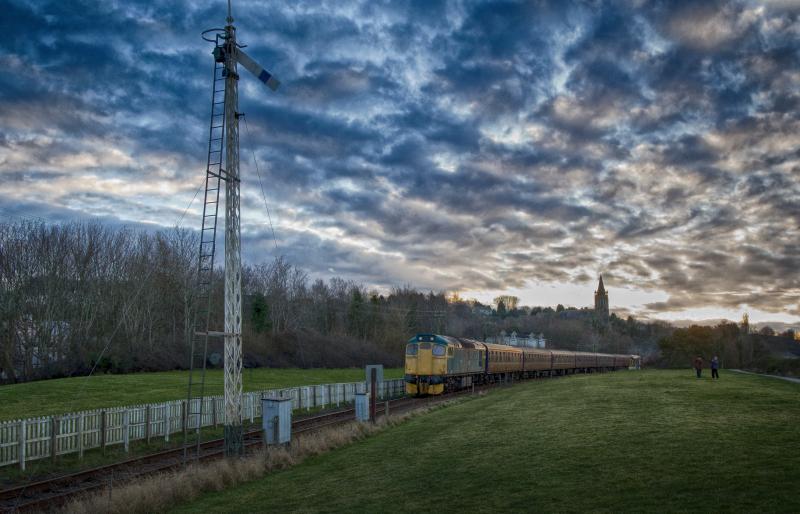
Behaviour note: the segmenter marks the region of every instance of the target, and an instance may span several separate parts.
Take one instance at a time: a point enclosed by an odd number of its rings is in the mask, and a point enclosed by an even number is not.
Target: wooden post
[[[211,401],[212,411],[212,417],[213,425],[214,427],[218,426],[217,407],[217,401],[216,397],[212,397],[212,403]]]
[[[303,407],[302,392],[302,388],[298,387],[297,389],[296,387],[298,399],[298,410],[302,409]]]
[[[385,418],[388,422],[388,418],[390,414],[390,412],[389,402],[387,399],[385,402]]]
[[[149,404],[145,406],[145,437],[148,444],[150,443],[151,433],[151,407]]]
[[[124,451],[127,453],[129,450],[129,410],[126,408],[123,412],[123,433]]]
[[[59,418],[55,416],[51,416],[51,445],[50,449],[52,462],[56,462],[57,450],[58,424]]]
[[[107,426],[107,412],[103,409],[100,414],[100,444],[103,454],[105,454],[105,450],[107,437],[106,438]]]
[[[254,396],[253,393],[248,393],[247,396],[249,398],[250,402],[250,421],[251,425],[254,422],[255,406]]]
[[[169,443],[169,438],[171,427],[171,422],[172,404],[166,402],[163,409],[164,415],[163,414],[164,422],[164,431],[165,443]]]
[[[19,422],[18,443],[19,444],[18,451],[18,458],[21,471],[25,471],[26,467],[26,441],[27,433],[26,435],[27,427],[26,422],[24,419]]]
[[[371,381],[370,400],[370,419],[374,424],[376,421],[376,406],[377,384],[377,371],[374,367],[371,370]]]
[[[187,424],[188,422],[188,405],[187,400],[183,400],[185,401],[181,401],[181,427],[182,431],[188,430]]]
[[[79,459],[83,459],[84,449],[83,433],[84,431],[84,414],[85,413],[81,412],[78,417],[78,425],[77,429],[78,437],[78,443]]]

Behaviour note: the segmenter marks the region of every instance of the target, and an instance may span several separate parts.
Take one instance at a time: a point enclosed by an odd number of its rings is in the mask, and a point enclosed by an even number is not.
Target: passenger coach
[[[417,395],[429,394],[434,395],[453,390],[469,387],[474,384],[493,383],[511,378],[520,379],[573,373],[638,368],[639,355],[618,355],[516,347],[486,343],[470,339],[430,334],[419,334],[409,340],[406,347],[404,379],[407,393]]]

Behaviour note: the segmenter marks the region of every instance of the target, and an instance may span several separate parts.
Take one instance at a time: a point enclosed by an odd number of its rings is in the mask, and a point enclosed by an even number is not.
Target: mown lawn
[[[165,401],[185,398],[188,384],[188,372],[184,371],[163,372],[116,375],[95,375],[88,378],[82,377],[49,380],[0,386],[0,421],[5,420],[66,413],[83,410]],[[356,368],[344,369],[282,369],[257,368],[243,370],[244,391],[251,391],[275,388],[365,380],[364,370]],[[223,370],[207,370],[205,395],[223,394]],[[386,379],[402,377],[402,368],[385,369],[384,375]]]
[[[722,372],[722,381],[696,380],[688,370],[623,372],[539,381],[501,390],[418,417],[369,439],[311,459],[296,467],[233,489],[206,495],[176,510],[182,512],[521,512],[529,511],[602,512],[749,511],[800,512],[800,385],[765,378]]]

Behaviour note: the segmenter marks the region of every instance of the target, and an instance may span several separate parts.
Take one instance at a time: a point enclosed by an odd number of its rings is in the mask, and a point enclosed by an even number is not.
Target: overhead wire
[[[74,406],[80,399],[83,395],[87,386],[89,379],[92,377],[103,357],[137,299],[144,289],[148,280],[156,270],[156,267],[151,267],[142,280],[139,281],[139,286],[130,298],[110,335],[95,361],[89,372],[84,378],[79,389],[73,398],[67,411],[71,412]],[[205,176],[203,181],[198,188],[186,208],[176,222],[174,226],[179,229],[186,214],[196,199],[205,182]],[[18,496],[16,506],[21,500],[24,493],[24,488]],[[40,460],[35,466],[39,466],[41,462]]]
[[[271,231],[273,242],[277,254],[278,248],[274,227],[272,221],[270,212],[267,201],[261,176],[255,151],[252,147],[250,149],[252,154],[261,192]],[[252,141],[247,122],[246,116],[243,116],[245,122],[245,126],[248,138],[248,141]]]

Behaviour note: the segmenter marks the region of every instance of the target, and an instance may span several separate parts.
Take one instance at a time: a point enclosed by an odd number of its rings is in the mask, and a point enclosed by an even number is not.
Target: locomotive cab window
[[[417,355],[418,347],[418,345],[414,344],[408,344],[406,350],[406,354],[409,355]]]
[[[441,345],[433,345],[432,354],[434,356],[444,356],[446,352],[446,350],[445,346]]]

